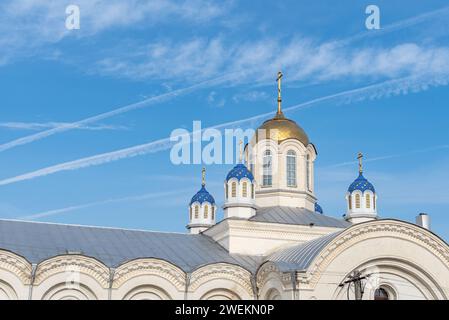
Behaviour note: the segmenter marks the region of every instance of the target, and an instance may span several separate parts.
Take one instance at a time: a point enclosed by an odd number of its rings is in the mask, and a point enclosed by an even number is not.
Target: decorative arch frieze
[[[200,287],[206,283],[210,281],[218,279],[226,281],[230,281],[237,284],[242,288],[243,288],[248,296],[253,297],[253,288],[251,280],[251,273],[247,270],[239,266],[234,265],[225,263],[218,263],[204,266],[194,271],[190,276],[189,291],[196,291]]]
[[[116,269],[114,274],[112,288],[118,288],[125,282],[135,277],[149,274],[157,276],[167,280],[175,286],[179,290],[185,290],[186,276],[185,272],[178,267],[164,260],[150,258],[145,259],[139,259],[130,261],[120,266]]]
[[[63,255],[51,258],[40,263],[37,267],[33,284],[37,286],[51,276],[55,274],[67,272],[69,273],[74,271],[91,276],[94,279],[104,288],[109,288],[109,268],[95,259],[80,255]]]
[[[32,271],[32,266],[27,260],[22,257],[11,252],[10,251],[0,250],[0,269],[8,271],[12,273],[18,277],[24,285],[30,284]]]

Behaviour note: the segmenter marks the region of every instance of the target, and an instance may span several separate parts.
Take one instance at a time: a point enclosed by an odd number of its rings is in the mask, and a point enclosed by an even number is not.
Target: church
[[[275,117],[263,123],[241,153],[241,160],[224,178],[224,203],[219,205],[208,191],[204,171],[200,189],[191,199],[184,214],[188,221],[186,233],[177,233],[7,220],[0,220],[0,299],[45,300],[117,300],[121,299],[234,300],[444,300],[449,297],[449,245],[430,230],[430,217],[421,213],[414,223],[378,216],[378,204],[382,201],[363,166],[363,155],[359,154],[359,167],[354,169],[354,182],[348,181],[348,190],[342,190],[342,202],[346,202],[347,212],[341,220],[330,216],[321,208],[314,190],[314,163],[317,157],[317,150],[305,131],[295,122],[285,117],[281,104],[281,72],[278,76],[278,105]],[[223,220],[216,221],[219,206],[223,211]]]

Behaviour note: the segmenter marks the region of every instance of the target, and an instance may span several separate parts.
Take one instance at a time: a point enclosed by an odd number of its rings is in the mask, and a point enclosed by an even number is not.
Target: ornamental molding
[[[229,264],[223,263],[216,263],[218,264],[207,265],[198,269],[192,273],[190,277],[189,290],[194,291],[198,289],[202,285],[210,281],[215,280],[228,280],[236,283],[243,287],[247,293],[251,296],[253,296],[253,289],[251,281],[251,273],[245,269],[241,267]]]
[[[11,252],[7,251],[0,250],[0,269],[8,271],[12,273],[18,277],[24,285],[29,285],[31,281],[32,265],[28,261],[21,257]]]
[[[292,286],[292,280],[295,274],[291,272],[281,272],[280,270],[274,262],[269,261],[264,263],[257,273],[256,282],[258,288],[260,289],[264,287],[270,280],[274,279],[279,281],[282,285],[284,289]]]
[[[260,237],[253,234],[257,232],[261,234],[265,239],[269,238],[273,235],[280,236],[285,239],[291,236],[294,241],[300,238],[308,240],[342,230],[342,228],[330,227],[325,227],[302,225],[294,225],[275,223],[270,223],[255,221],[229,221],[228,228],[229,231],[232,235],[241,234],[248,237]]]
[[[431,252],[442,261],[445,265],[449,267],[449,248],[447,244],[428,231],[414,225],[398,221],[388,220],[380,221],[364,223],[348,229],[336,238],[325,247],[319,256],[315,258],[308,270],[306,277],[302,279],[304,283],[308,283],[313,287],[316,285],[322,273],[331,262],[341,253],[356,243],[379,236],[390,237],[392,236],[398,239],[407,240],[423,247]]]
[[[148,259],[139,259],[128,262],[122,265],[115,270],[113,281],[112,288],[118,288],[124,284],[127,281],[135,277],[146,275],[152,275],[160,277],[167,280],[175,286],[179,290],[184,290],[186,282],[186,274],[181,269],[170,263],[163,260],[150,258]]]
[[[261,266],[257,272],[256,279],[256,284],[258,288],[262,288],[269,279],[270,274],[276,274],[279,279],[280,277],[280,271],[278,267],[272,262],[268,261]]]
[[[109,284],[109,276],[110,272],[108,268],[95,259],[84,256],[76,255],[64,255],[62,256],[58,256],[44,261],[37,266],[34,284],[38,285],[50,277],[55,274],[67,272],[68,273],[72,273],[75,271],[79,271],[79,273],[88,275],[95,279],[103,288],[108,288]]]

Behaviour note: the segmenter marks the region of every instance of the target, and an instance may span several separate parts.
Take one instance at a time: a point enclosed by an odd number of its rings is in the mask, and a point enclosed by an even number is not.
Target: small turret
[[[205,170],[203,167],[202,172],[202,187],[192,198],[189,205],[189,223],[186,228],[190,230],[190,233],[196,234],[201,232],[207,229],[215,224],[216,218],[216,206],[215,201],[212,195],[206,190],[205,185]]]

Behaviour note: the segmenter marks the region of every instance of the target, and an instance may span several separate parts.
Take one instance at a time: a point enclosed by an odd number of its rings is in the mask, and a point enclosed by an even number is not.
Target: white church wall
[[[255,255],[267,255],[277,250],[288,246],[306,242],[325,235],[341,230],[338,228],[332,228],[312,226],[292,225],[258,222],[243,220],[226,219],[219,224],[205,231],[204,234],[209,236],[226,248],[231,253]]]
[[[313,296],[319,299],[346,299],[346,292],[337,286],[353,271],[358,270],[367,274],[371,274],[367,289],[366,299],[374,295],[374,290],[382,285],[396,288],[396,299],[448,299],[449,278],[445,276],[449,271],[449,247],[432,234],[409,224],[385,220],[376,222],[371,222],[353,227],[338,237],[316,259],[308,271],[308,284],[302,287],[303,291],[300,295],[307,299]]]
[[[162,260],[156,259],[138,259],[126,263],[117,268],[114,273],[114,277],[112,287],[112,294],[111,298],[115,300],[124,299],[141,299],[145,298],[152,299],[184,299],[184,295],[186,282],[186,275],[183,270],[172,264]]]
[[[21,257],[9,251],[0,250],[0,300],[28,299],[29,285],[31,277],[32,268],[31,264]]]
[[[32,295],[32,300],[51,299],[102,299],[100,300],[108,299],[109,269],[104,265],[95,259],[79,255],[66,255],[55,257],[44,261],[37,266],[33,282]]]

